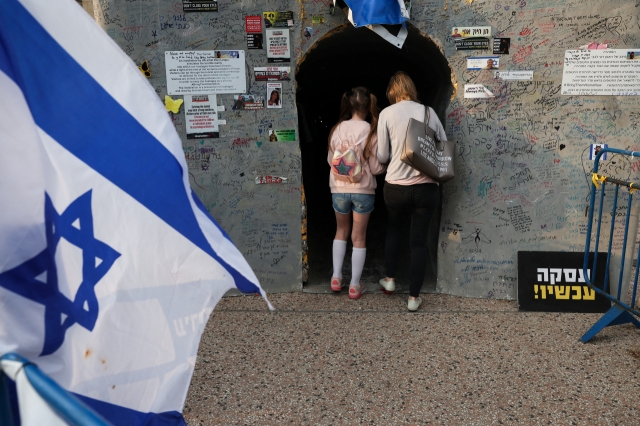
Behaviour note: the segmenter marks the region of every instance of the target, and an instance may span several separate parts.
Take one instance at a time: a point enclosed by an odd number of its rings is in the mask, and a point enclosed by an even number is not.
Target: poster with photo
[[[266,29],[267,59],[269,63],[275,63],[290,62],[290,46],[289,29]]]
[[[493,54],[509,54],[510,42],[510,38],[497,38],[497,37],[493,39]]]
[[[289,81],[290,77],[291,67],[254,67],[254,75],[255,81]]]
[[[295,129],[284,129],[278,130],[268,129],[269,142],[290,142],[296,140],[295,135]]]
[[[267,104],[267,108],[282,108],[282,101],[281,97],[282,91],[282,83],[267,82],[267,87],[266,94]]]
[[[595,160],[596,157],[600,150],[604,148],[608,148],[608,144],[591,144],[590,147],[590,151],[589,160]],[[607,152],[604,152],[601,157],[600,160],[607,160]]]
[[[292,11],[282,12],[268,11],[270,12],[263,12],[263,19],[265,28],[282,28],[293,27],[294,24],[293,13]]]
[[[467,70],[495,70],[499,69],[499,56],[495,55],[496,56],[487,56],[467,57]]]
[[[203,95],[184,95],[184,104],[186,131],[187,139],[219,138],[219,123],[217,115],[217,108],[216,95],[212,94],[205,94]]]
[[[259,110],[264,109],[264,96],[259,96],[246,94],[244,95],[234,95],[234,103],[231,110]]]
[[[260,32],[260,34],[247,33],[247,48],[250,50],[263,49],[263,36]]]

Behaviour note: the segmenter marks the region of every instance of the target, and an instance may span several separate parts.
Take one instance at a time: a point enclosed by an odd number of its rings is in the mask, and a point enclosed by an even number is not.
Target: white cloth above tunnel
[[[346,15],[349,21],[356,27],[366,27],[373,31],[384,39],[398,48],[402,48],[408,34],[405,23],[409,18],[409,12],[406,8],[403,0],[333,0],[335,6],[341,8]]]

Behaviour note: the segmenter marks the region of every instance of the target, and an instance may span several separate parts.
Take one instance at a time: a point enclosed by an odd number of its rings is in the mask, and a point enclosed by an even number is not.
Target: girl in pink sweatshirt
[[[385,168],[377,159],[377,133],[378,111],[376,98],[367,88],[357,87],[343,94],[341,104],[341,113],[337,124],[330,130],[328,150],[328,162],[331,167],[329,182],[332,194],[332,202],[336,217],[337,226],[335,238],[333,242],[333,275],[331,279],[331,290],[338,292],[343,288],[342,266],[347,244],[347,240],[350,233],[353,246],[351,279],[349,289],[349,297],[358,300],[367,287],[360,280],[366,256],[366,231],[370,215],[374,208],[376,181],[374,175],[381,174]],[[350,149],[355,153],[356,162],[353,156],[340,157],[340,153],[344,153]],[[355,176],[351,176],[357,168],[361,169]]]

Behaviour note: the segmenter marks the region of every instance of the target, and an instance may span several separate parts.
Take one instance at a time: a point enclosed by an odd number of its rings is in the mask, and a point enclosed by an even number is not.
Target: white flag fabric
[[[115,424],[185,424],[181,413],[193,370],[200,336],[213,308],[226,291],[235,287],[246,293],[264,294],[253,271],[222,229],[212,219],[191,190],[181,142],[158,96],[132,61],[73,0],[1,0],[0,13],[5,22],[0,27],[0,283],[0,353],[16,352],[36,363],[50,377]]]

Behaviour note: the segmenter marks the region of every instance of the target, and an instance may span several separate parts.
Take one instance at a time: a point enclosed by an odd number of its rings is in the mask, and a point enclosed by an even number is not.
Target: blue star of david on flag
[[[96,239],[93,232],[93,220],[91,206],[91,190],[72,202],[62,214],[58,214],[48,194],[45,193],[45,223],[47,247],[37,255],[12,269],[0,274],[0,286],[45,306],[45,338],[41,356],[52,354],[61,347],[64,341],[66,330],[76,323],[92,332],[98,317],[99,307],[95,290],[95,286],[109,270],[120,254],[106,244]],[[55,257],[57,246],[62,238],[82,250],[82,281],[73,300],[69,299],[59,291],[57,267]],[[36,278],[46,272],[46,284]]]
[[[340,160],[338,164],[333,166],[336,170],[336,171],[339,175],[348,176],[349,176],[351,171],[354,167],[353,165],[349,165],[345,163],[344,158],[340,158]]]

